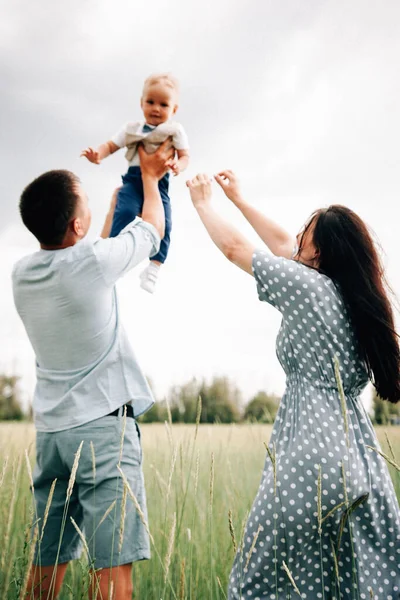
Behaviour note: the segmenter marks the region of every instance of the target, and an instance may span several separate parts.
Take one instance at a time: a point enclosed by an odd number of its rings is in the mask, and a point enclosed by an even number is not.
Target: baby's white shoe
[[[159,265],[154,264],[154,262],[150,262],[149,264],[140,275],[140,284],[141,288],[145,290],[149,293],[153,293],[156,285],[160,267]]]

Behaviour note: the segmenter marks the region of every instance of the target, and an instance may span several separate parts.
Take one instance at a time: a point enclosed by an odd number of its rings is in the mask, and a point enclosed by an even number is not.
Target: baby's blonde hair
[[[154,84],[160,83],[165,85],[169,87],[174,90],[178,97],[179,91],[179,83],[177,79],[169,73],[159,73],[157,74],[153,74],[146,78],[143,87],[143,94],[147,88]]]

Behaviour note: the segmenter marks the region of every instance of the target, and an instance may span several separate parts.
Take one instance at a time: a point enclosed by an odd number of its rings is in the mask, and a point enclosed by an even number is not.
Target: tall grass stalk
[[[138,501],[131,488],[125,474],[119,466],[117,466],[125,486],[126,486],[127,492],[132,501],[147,532],[149,536],[150,541],[162,568],[165,574],[165,567],[161,557],[157,549],[155,544],[154,539],[150,531],[147,521]],[[167,574],[167,581],[170,587],[173,596],[175,600],[177,600],[176,594],[169,579]]]
[[[16,466],[14,462],[13,477],[13,485],[9,512],[5,535],[3,539],[3,550],[1,560],[1,571],[3,572],[9,550],[9,545],[11,529],[13,524],[14,519],[14,515],[16,506],[18,494],[18,488],[19,478],[21,470],[21,456],[18,456]]]
[[[195,466],[194,483],[194,498],[192,514],[191,532],[191,536],[195,534],[195,529],[197,513],[197,494],[199,477],[200,459],[200,452],[198,449]],[[192,575],[193,571],[193,543],[190,543],[191,540],[189,540],[190,545],[189,550],[189,566],[190,564],[189,573],[189,599],[191,600],[193,596],[193,579]]]
[[[228,515],[228,519],[229,529],[232,541],[234,553],[235,555],[237,550],[237,545],[236,541],[234,528],[232,514],[232,510],[229,510]]]
[[[176,527],[176,513],[174,513],[170,532],[168,542],[167,551],[165,559],[164,568],[164,587],[162,595],[163,599],[165,596],[166,589],[168,578],[169,572],[175,539]]]
[[[214,477],[215,473],[214,460],[214,454],[212,451],[211,455],[210,478],[210,485],[209,508],[209,541],[210,563],[210,600],[214,599],[213,598],[213,585],[214,581],[213,576],[214,576],[213,561],[213,509],[214,487]]]
[[[398,464],[383,452],[380,450],[376,448],[369,445],[364,446],[371,450],[372,450],[378,454],[383,458],[398,471],[400,471],[400,465]]]
[[[56,577],[58,562],[60,554],[63,537],[65,529],[67,515],[71,497],[76,477],[77,470],[79,465],[79,462],[84,441],[81,442],[75,454],[67,489],[66,498],[64,505],[61,527],[58,546],[54,564],[54,568],[50,582],[48,594],[48,598],[54,599]]]
[[[177,538],[179,538],[183,520],[186,503],[189,487],[193,462],[195,451],[199,425],[201,416],[202,405],[201,396],[199,396],[197,404],[196,417],[195,429],[193,442],[191,446],[191,453],[188,468],[185,488],[182,501],[181,508],[178,520],[177,531]]]
[[[95,547],[96,549],[95,543],[96,521],[96,465],[96,461],[95,450],[94,445],[92,439],[90,442],[90,446],[92,465],[92,476],[93,482],[92,486],[93,500],[94,507],[93,514],[93,533],[92,538],[90,542],[92,545],[93,550],[92,553],[95,557]]]
[[[173,474],[174,474],[176,463],[178,451],[178,447],[172,448],[172,454],[167,485],[165,499],[164,514],[163,531],[165,532],[167,528],[168,512],[168,505],[172,487]],[[161,592],[163,585],[163,575],[160,571],[159,586],[159,590],[158,594],[161,599]],[[161,547],[161,555],[165,555],[165,549],[166,539],[167,538],[163,537]],[[169,425],[165,422],[167,429],[167,433],[169,430]],[[172,441],[172,434],[170,440]]]
[[[289,579],[289,580],[293,587],[296,593],[301,597],[301,593],[298,588],[290,571],[288,567],[285,562],[284,560],[282,563],[282,566]]]

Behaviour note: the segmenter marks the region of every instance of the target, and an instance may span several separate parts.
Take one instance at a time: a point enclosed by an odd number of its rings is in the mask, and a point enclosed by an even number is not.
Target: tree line
[[[244,403],[241,391],[228,377],[215,376],[208,382],[204,379],[193,379],[180,385],[175,385],[170,388],[167,398],[157,401],[152,408],[139,419],[141,423],[163,422],[171,419],[175,423],[196,423],[199,396],[201,399],[201,406],[200,423],[227,423],[254,422],[270,424],[274,422],[279,405],[280,399],[277,395],[260,391],[251,398],[249,402]],[[31,411],[28,415],[24,413],[21,406],[17,376],[0,375],[0,420],[19,420],[31,418]],[[400,403],[395,405],[381,399],[374,393],[372,404],[371,416],[374,424],[385,425],[400,425]]]

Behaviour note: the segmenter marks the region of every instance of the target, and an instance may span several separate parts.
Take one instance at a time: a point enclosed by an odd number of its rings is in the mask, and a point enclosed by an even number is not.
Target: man
[[[167,140],[153,156],[140,149],[144,195],[142,221],[130,223],[116,238],[108,238],[116,197],[115,191],[101,237],[92,242],[85,238],[92,220],[87,197],[77,177],[68,171],[51,171],[40,176],[24,189],[20,202],[20,211],[23,222],[39,241],[41,250],[18,261],[13,270],[13,287],[15,304],[36,355],[37,379],[33,405],[37,437],[36,464],[34,472],[34,493],[40,530],[29,588],[35,590],[35,598],[52,598],[57,596],[69,561],[80,556],[81,540],[74,523],[85,533],[93,575],[91,597],[97,587],[99,597],[122,600],[132,597],[132,562],[150,557],[149,536],[135,507],[130,503],[123,507],[124,485],[116,465],[123,470],[145,516],[146,502],[141,463],[140,434],[134,418],[149,409],[153,403],[151,392],[136,360],[120,321],[115,287],[116,281],[143,260],[155,254],[163,237],[165,224],[164,211],[157,182],[167,171],[172,152]],[[55,478],[55,488],[46,521],[46,504]]]

